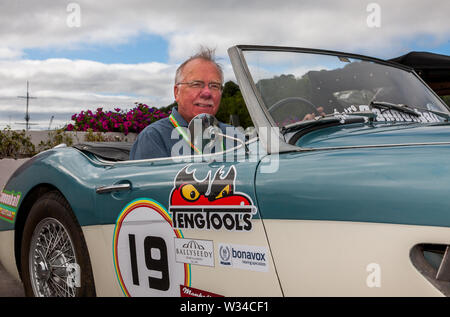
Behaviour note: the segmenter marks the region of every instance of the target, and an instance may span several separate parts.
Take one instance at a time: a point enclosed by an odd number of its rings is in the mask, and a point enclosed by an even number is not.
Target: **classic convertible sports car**
[[[230,60],[254,125],[234,148],[191,156],[128,161],[129,144],[81,144],[71,147],[60,146],[36,155],[14,172],[2,191],[0,199],[0,260],[8,271],[22,279],[27,295],[36,296],[433,296],[450,295],[450,146],[449,109],[412,69],[370,57],[331,51],[284,47],[236,46],[229,49]],[[203,128],[209,138],[205,148],[229,138],[217,132],[213,118]]]

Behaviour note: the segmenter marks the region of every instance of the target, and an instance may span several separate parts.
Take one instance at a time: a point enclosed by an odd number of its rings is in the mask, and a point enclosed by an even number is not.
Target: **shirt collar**
[[[185,119],[181,116],[177,110],[177,107],[173,107],[175,108],[172,108],[172,114],[180,126],[184,127],[188,127],[188,124]]]

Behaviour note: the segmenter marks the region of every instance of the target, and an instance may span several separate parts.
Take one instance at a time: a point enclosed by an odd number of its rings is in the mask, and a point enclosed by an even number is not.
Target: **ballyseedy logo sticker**
[[[174,239],[175,247],[175,253],[176,261],[180,263],[187,263],[197,265],[214,267],[214,252],[213,241],[207,240],[196,240],[190,239],[176,238]]]

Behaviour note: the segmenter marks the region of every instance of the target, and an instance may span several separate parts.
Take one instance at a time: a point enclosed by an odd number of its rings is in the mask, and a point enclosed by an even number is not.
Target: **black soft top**
[[[393,62],[408,66],[414,69],[431,88],[439,95],[450,95],[450,56],[426,52],[418,52],[414,51],[399,57],[389,60]]]
[[[113,161],[122,161],[129,160],[129,154],[133,143],[125,142],[86,142],[73,145],[73,147],[83,152],[87,153],[91,153],[102,159]]]

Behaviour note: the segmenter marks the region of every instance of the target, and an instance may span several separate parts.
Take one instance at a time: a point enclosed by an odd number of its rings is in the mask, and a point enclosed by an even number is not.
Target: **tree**
[[[178,106],[177,102],[175,100],[173,103],[165,107],[161,107],[159,110],[163,112],[167,113],[172,110],[173,107]]]
[[[230,115],[238,115],[240,124],[244,129],[250,126],[253,126],[253,124],[238,85],[231,81],[225,83],[220,106],[219,110],[216,116],[218,120],[223,122],[230,123]]]
[[[450,106],[450,95],[446,96],[441,96],[441,97],[445,103],[449,106]]]

